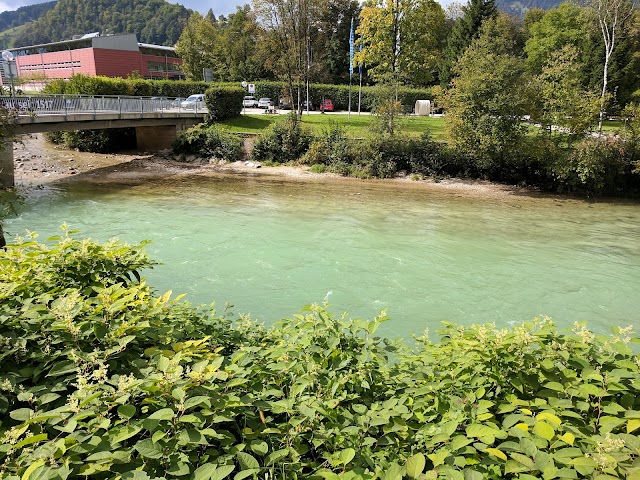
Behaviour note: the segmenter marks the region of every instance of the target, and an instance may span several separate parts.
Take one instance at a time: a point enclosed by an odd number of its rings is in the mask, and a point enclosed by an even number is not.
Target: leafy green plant
[[[554,165],[554,171],[561,184],[571,190],[577,190],[592,194],[612,194],[619,193],[619,189],[625,184],[624,179],[630,179],[632,166],[627,150],[631,150],[632,144],[616,139],[603,137],[599,138],[587,138],[577,143],[575,147],[568,156]]]
[[[236,86],[231,86],[219,85],[207,89],[205,93],[205,99],[209,114],[210,121],[219,121],[239,116],[242,109],[242,103],[245,92],[243,88]]]
[[[295,112],[292,112],[284,122],[277,122],[271,125],[257,140],[253,145],[251,155],[254,160],[277,163],[285,163],[298,160],[308,149],[311,142],[311,136],[301,127],[300,122]]]
[[[322,169],[314,169],[317,173],[327,170],[344,175],[349,175],[354,159],[356,155],[354,143],[347,139],[344,128],[336,124],[331,124],[324,129],[323,133],[319,136],[314,138],[307,152],[300,160],[301,163],[325,167]]]
[[[11,480],[91,478],[184,478],[203,479],[284,478],[345,479],[607,478],[638,477],[640,449],[640,363],[630,344],[639,342],[630,328],[616,328],[611,336],[597,336],[580,323],[569,333],[559,333],[550,320],[543,317],[508,330],[489,325],[459,326],[447,323],[435,342],[425,333],[412,346],[375,336],[380,323],[389,320],[384,312],[372,321],[332,316],[324,306],[314,305],[267,328],[244,317],[236,319],[153,292],[139,274],[153,265],[138,245],[75,239],[67,233],[42,244],[32,234],[0,252],[0,478]]]
[[[229,161],[237,161],[242,159],[244,153],[243,146],[243,141],[241,137],[220,131],[217,126],[213,125],[198,124],[179,135],[173,145],[173,151],[178,154],[195,155],[201,158],[212,158]]]

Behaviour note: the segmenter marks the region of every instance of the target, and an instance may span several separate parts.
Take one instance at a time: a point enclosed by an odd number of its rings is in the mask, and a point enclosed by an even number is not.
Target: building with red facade
[[[170,47],[139,43],[135,34],[101,36],[96,32],[76,39],[11,49],[15,57],[18,77],[33,78],[67,79],[76,74],[81,74],[93,76],[126,77],[136,72],[142,77],[148,79],[183,79],[184,75],[181,69],[182,61],[176,54],[175,48]],[[7,85],[11,82],[3,72],[2,84]]]

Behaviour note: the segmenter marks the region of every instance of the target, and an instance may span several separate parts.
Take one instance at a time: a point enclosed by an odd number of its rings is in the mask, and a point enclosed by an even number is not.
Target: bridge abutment
[[[9,139],[5,139],[5,144],[0,149],[0,188],[5,187],[11,187],[15,186],[14,167],[13,142]]]
[[[182,130],[182,125],[164,125],[160,126],[141,126],[135,128],[136,134],[136,145],[138,150],[143,151],[153,152],[171,148],[172,144],[176,138],[177,133]]]

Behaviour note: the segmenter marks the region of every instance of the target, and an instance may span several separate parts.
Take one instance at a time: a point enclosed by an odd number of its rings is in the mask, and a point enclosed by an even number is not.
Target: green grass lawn
[[[620,120],[604,120],[603,123],[603,131],[609,133],[616,133],[622,128],[623,124],[624,123]]]
[[[377,119],[369,115],[359,115],[352,113],[350,119],[348,114],[325,115],[317,114],[307,115],[303,113],[302,123],[304,127],[310,130],[315,134],[320,134],[323,130],[331,125],[339,125],[344,128],[348,137],[355,138],[363,138],[370,134],[372,123]],[[239,132],[260,133],[273,123],[286,120],[286,115],[270,115],[258,114],[256,115],[242,115],[236,118],[221,122],[223,129],[232,132]],[[409,136],[418,137],[428,128],[435,140],[444,140],[444,122],[442,118],[403,116],[399,118],[400,132],[404,133]]]

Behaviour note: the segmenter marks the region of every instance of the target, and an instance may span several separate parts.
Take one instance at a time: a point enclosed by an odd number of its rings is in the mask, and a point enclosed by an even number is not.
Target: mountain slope
[[[561,3],[561,0],[497,0],[496,5],[498,9],[509,14],[523,18],[528,10],[535,8],[547,10],[557,6]]]
[[[140,42],[164,45],[173,45],[179,37],[186,22],[192,11],[180,5],[175,5],[162,0],[58,0],[57,5],[38,20],[25,26],[24,30],[15,40],[15,46],[24,46],[68,39],[75,35],[99,31],[103,33],[136,33]]]
[[[0,12],[0,49],[10,48],[13,46],[15,39],[24,29],[24,25],[39,18],[46,13],[55,7],[56,1],[49,1],[49,2],[26,6],[21,7],[13,11]]]
[[[26,6],[21,7],[13,11],[5,11],[0,13],[0,32],[8,29],[17,27],[24,24],[37,19],[47,12],[55,7],[56,1],[49,1],[49,2]]]

